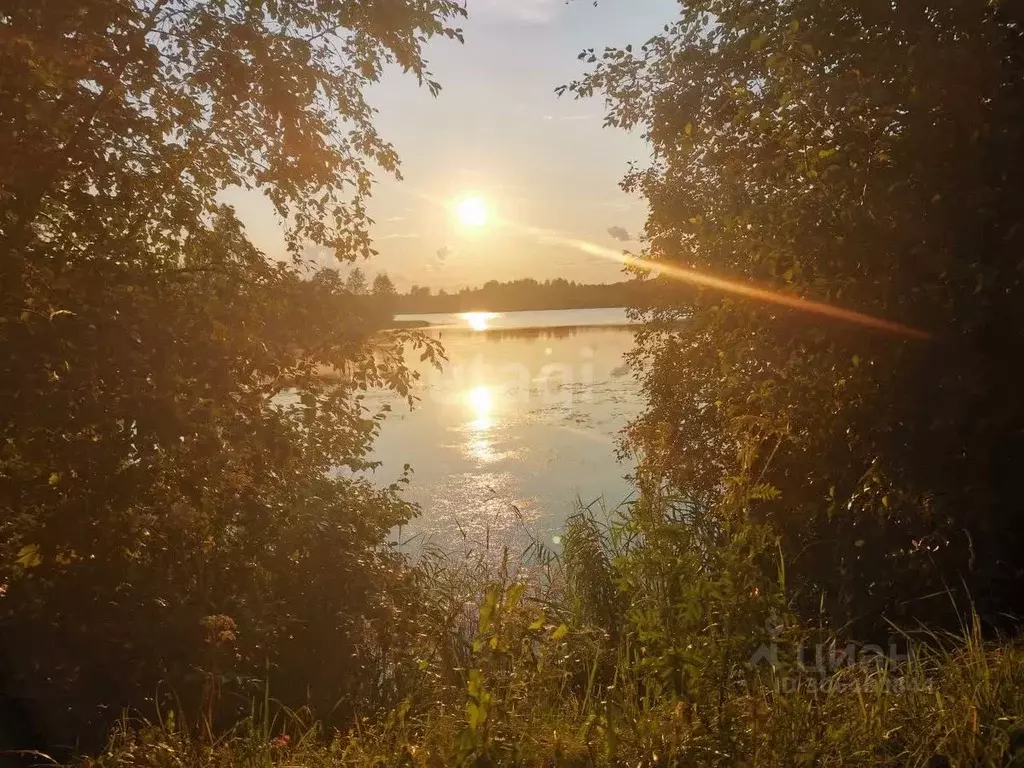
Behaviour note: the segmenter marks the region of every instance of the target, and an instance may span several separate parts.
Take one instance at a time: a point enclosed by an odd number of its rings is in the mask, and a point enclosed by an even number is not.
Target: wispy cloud
[[[523,22],[544,24],[553,21],[562,11],[564,7],[564,0],[469,0],[467,6],[471,15],[477,13],[494,17]]]
[[[595,120],[597,116],[593,115],[566,115],[562,116],[544,115],[543,118],[546,121],[571,122],[580,121],[586,121]]]
[[[381,240],[392,240],[413,239],[417,239],[421,237],[421,235],[417,233],[390,233],[381,236],[376,239]]]
[[[619,200],[617,201],[609,201],[602,203],[602,206],[611,209],[618,211],[628,211],[636,208],[640,205],[637,201],[625,200]]]

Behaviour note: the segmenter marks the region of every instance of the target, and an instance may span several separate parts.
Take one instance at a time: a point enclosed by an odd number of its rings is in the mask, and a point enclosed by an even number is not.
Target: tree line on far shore
[[[587,284],[561,278],[539,281],[528,277],[507,282],[492,280],[477,288],[466,287],[450,292],[442,288],[434,292],[431,287],[413,285],[407,293],[399,293],[386,272],[379,273],[371,282],[360,268],[356,267],[349,272],[344,282],[346,289],[357,295],[367,295],[387,301],[388,307],[396,313],[413,314],[494,311],[498,312],[621,307],[635,305],[645,292],[645,284],[634,281],[626,281],[604,284]]]

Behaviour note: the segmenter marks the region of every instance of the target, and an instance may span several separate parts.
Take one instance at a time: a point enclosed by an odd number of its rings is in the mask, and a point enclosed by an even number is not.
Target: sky
[[[445,39],[428,43],[424,56],[443,90],[436,99],[401,72],[387,72],[367,96],[379,112],[375,121],[380,134],[394,144],[402,161],[402,183],[379,173],[370,212],[376,223],[372,232],[379,256],[359,266],[372,275],[385,270],[402,291],[415,284],[449,291],[497,280],[563,278],[584,282],[610,282],[624,278],[616,262],[586,254],[564,243],[576,239],[615,249],[636,247],[647,211],[641,199],[622,192],[618,185],[631,160],[645,162],[650,153],[639,135],[602,127],[603,105],[600,99],[581,101],[555,95],[554,88],[582,75],[587,66],[576,57],[583,48],[642,44],[676,16],[676,0],[575,0],[467,0],[469,18],[464,21],[465,45]],[[253,241],[270,257],[284,257],[283,233],[271,206],[256,193],[233,189],[224,197],[235,206]],[[488,225],[477,228],[463,226],[451,207],[470,196],[485,202],[490,215]],[[559,245],[538,230],[557,232],[563,240]]]

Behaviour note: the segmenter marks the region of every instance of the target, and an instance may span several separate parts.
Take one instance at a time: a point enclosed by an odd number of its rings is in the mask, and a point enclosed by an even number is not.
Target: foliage
[[[311,243],[349,260],[372,253],[365,210],[373,164],[397,174],[396,153],[376,133],[362,91],[387,66],[398,65],[436,91],[421,55],[422,42],[435,35],[462,38],[450,23],[465,11],[450,0],[387,3],[160,0],[13,0],[0,9],[0,269],[0,640],[3,721],[34,723],[35,733],[16,733],[20,746],[86,743],[101,736],[124,706],[146,709],[177,696],[182,712],[208,736],[224,718],[235,718],[249,679],[269,679],[282,700],[337,718],[390,699],[404,658],[390,655],[409,630],[410,573],[385,542],[386,533],[416,511],[398,496],[403,477],[381,487],[366,478],[366,454],[382,415],[367,411],[360,392],[376,385],[408,395],[412,376],[399,362],[406,343],[436,359],[437,345],[406,333],[376,337],[337,279],[302,279],[300,252]],[[232,211],[218,204],[219,192],[232,184],[260,188],[287,223],[292,263],[274,263],[250,245]],[[317,374],[326,367],[341,371],[340,382],[327,386]]]
[[[397,292],[394,284],[385,271],[375,276],[372,285],[372,294],[377,297],[390,297],[395,296]]]
[[[372,298],[370,303],[373,310],[377,315],[382,326],[389,327],[394,316],[397,293],[395,286],[386,272],[380,272],[373,280],[370,294]]]
[[[366,277],[362,269],[358,267],[354,267],[350,272],[346,279],[345,284],[346,290],[353,295],[360,296],[367,293],[367,282]]]
[[[420,52],[429,36],[462,37],[450,23],[465,12],[454,0],[216,0],[12,0],[0,12],[0,374],[0,649],[3,719],[37,722],[39,743],[87,747],[124,708],[161,713],[156,726],[122,719],[99,765],[991,765],[1024,759],[1024,652],[1016,641],[985,642],[977,615],[958,635],[897,635],[912,654],[879,662],[846,640],[893,634],[885,619],[953,621],[961,582],[986,617],[1021,608],[1021,534],[1014,469],[1024,453],[1024,414],[1010,374],[1022,344],[1020,250],[1024,236],[1024,28],[1018,7],[1007,2],[904,3],[708,0],[680,5],[680,19],[641,49],[583,53],[595,70],[570,89],[607,98],[610,124],[644,129],[655,160],[625,181],[650,201],[647,256],[666,269],[635,293],[645,325],[633,357],[651,402],[627,443],[640,454],[637,503],[605,525],[585,511],[570,521],[560,560],[536,545],[537,563],[451,562],[429,551],[413,569],[385,541],[416,510],[399,496],[406,475],[381,488],[366,457],[383,413],[370,413],[360,393],[373,386],[411,393],[403,347],[437,360],[438,346],[412,333],[377,334],[364,272],[323,270],[306,279],[300,256],[310,244],[349,260],[372,254],[365,208],[373,164],[397,174],[395,151],[375,133],[363,89],[394,63],[436,91]],[[911,340],[676,285],[668,267],[689,267],[878,315],[932,334]],[[263,189],[288,225],[291,263],[273,263],[255,249],[217,194],[232,184]],[[551,282],[542,301],[572,292],[581,303],[626,289]],[[540,292],[539,283],[485,284],[480,298]],[[805,647],[827,650],[819,668],[806,666]]]
[[[261,709],[213,745],[204,745],[164,727],[125,723],[93,766],[307,765],[314,766],[474,766],[525,765],[577,766],[1014,765],[1024,754],[1024,651],[1018,643],[984,644],[976,621],[957,635],[904,636],[913,653],[892,663],[849,657],[825,670],[801,667],[795,649],[806,636],[785,612],[785,590],[763,579],[764,568],[751,568],[751,555],[767,556],[775,541],[758,541],[759,527],[739,525],[714,564],[694,559],[692,546],[705,538],[695,518],[666,500],[660,507],[635,508],[604,525],[587,512],[571,520],[568,533],[582,550],[548,570],[547,579],[525,581],[506,561],[491,572],[472,602],[473,627],[465,634],[465,609],[452,613],[436,647],[426,652],[402,702],[386,716],[360,719],[351,730],[328,735],[292,713],[269,719]],[[429,585],[441,601],[453,607],[465,599],[464,584],[481,578],[478,561],[433,563]],[[584,617],[601,617],[613,594],[616,632]],[[775,665],[757,656],[759,642],[777,649]],[[596,591],[585,580],[601,572],[606,580]]]
[[[583,52],[593,71],[567,89],[579,97],[604,96],[608,125],[640,129],[653,147],[653,164],[633,170],[623,185],[648,199],[647,257],[658,265],[684,267],[855,310],[926,331],[931,340],[909,339],[687,285],[663,270],[635,311],[646,322],[633,357],[650,404],[629,435],[651,484],[665,483],[700,505],[715,505],[727,490],[722,477],[745,475],[768,490],[751,508],[779,534],[802,616],[862,635],[885,630],[884,620],[955,622],[951,589],[964,607],[968,592],[988,621],[1020,611],[1024,573],[1018,468],[1024,458],[1024,413],[1012,373],[1024,347],[1020,250],[1024,247],[1024,25],[1019,4],[1004,2],[831,3],[818,0],[705,0],[681,5],[678,18],[642,47]],[[753,440],[763,459],[746,467],[732,449]]]

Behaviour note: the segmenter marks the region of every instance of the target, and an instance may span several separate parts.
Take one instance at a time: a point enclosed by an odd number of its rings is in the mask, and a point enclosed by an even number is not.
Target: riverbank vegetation
[[[605,100],[609,124],[643,132],[654,160],[625,179],[650,205],[636,315],[643,323],[631,361],[649,401],[621,445],[637,458],[636,501],[605,520],[585,511],[569,522],[558,556],[538,544],[520,555],[426,553],[414,563],[388,544],[388,532],[417,512],[400,494],[409,474],[371,483],[363,472],[380,419],[362,396],[371,386],[412,394],[402,347],[441,363],[441,348],[412,330],[379,335],[355,289],[330,271],[310,274],[305,249],[328,248],[345,262],[372,255],[366,206],[373,166],[397,173],[396,153],[375,131],[363,91],[394,63],[437,91],[420,53],[429,37],[460,39],[458,2],[345,3],[25,0],[0,9],[0,429],[0,745],[12,759],[118,766],[303,765],[1014,765],[1024,760],[1024,655],[1018,638],[1024,568],[1017,468],[1024,459],[1024,406],[1015,389],[1024,329],[1024,16],[1014,2],[872,3],[722,1],[689,4],[642,48],[583,52],[590,72],[564,91]],[[275,264],[255,248],[219,193],[232,184],[262,188],[289,225],[290,261]],[[693,284],[693,270],[722,277],[713,290]],[[345,370],[344,387],[324,380],[324,368]]]
[[[213,766],[244,765],[374,766],[519,765],[587,766],[830,765],[896,766],[1017,765],[1024,757],[1024,648],[1018,641],[985,639],[979,618],[966,613],[957,632],[893,630],[883,645],[865,646],[803,622],[791,612],[783,564],[777,558],[777,541],[766,529],[733,519],[722,532],[703,525],[686,509],[663,498],[655,508],[641,503],[606,524],[585,511],[569,521],[560,560],[526,568],[477,555],[428,557],[421,568],[419,630],[410,646],[392,656],[402,682],[392,709],[363,708],[348,728],[335,731],[316,720],[311,710],[284,708],[271,691],[253,700],[251,714],[213,740],[171,707],[154,721],[121,720],[106,750],[88,764],[102,766]]]
[[[309,703],[339,723],[398,682],[372,673],[384,648],[405,643],[414,573],[383,541],[416,510],[399,495],[407,475],[366,480],[367,452],[383,415],[366,407],[361,392],[379,386],[407,396],[414,377],[401,363],[403,346],[439,360],[437,344],[405,331],[381,336],[333,270],[312,274],[304,257],[309,248],[326,249],[346,261],[371,255],[365,203],[374,166],[395,174],[398,157],[374,129],[363,89],[395,62],[433,91],[437,88],[419,54],[430,36],[458,38],[462,8],[446,0],[405,4],[397,15],[359,4],[219,3],[167,0],[60,2],[5,2],[0,25],[0,360],[0,749],[39,748],[63,756],[99,748],[122,709],[151,713],[165,706],[168,692],[212,734],[237,719],[246,707],[219,691],[246,691],[257,678],[290,703]],[[256,249],[219,193],[233,184],[262,189],[289,227],[287,257],[277,263]],[[343,387],[320,376],[323,368],[344,370]]]

